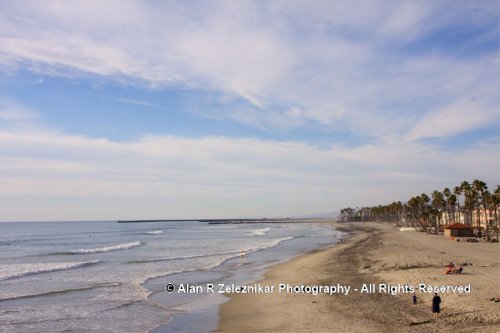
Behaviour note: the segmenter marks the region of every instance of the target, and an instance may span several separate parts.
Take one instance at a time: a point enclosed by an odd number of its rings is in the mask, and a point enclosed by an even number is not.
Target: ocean
[[[340,234],[327,225],[310,223],[214,224],[195,221],[144,222],[140,223],[117,223],[113,221],[96,222],[44,222],[0,223],[0,327],[3,332],[210,332],[217,327],[219,305],[228,300],[226,296],[218,294],[182,294],[165,292],[165,285],[170,282],[177,286],[181,283],[198,284],[219,282],[242,284],[258,280],[269,266],[281,262],[306,251],[332,244]]]

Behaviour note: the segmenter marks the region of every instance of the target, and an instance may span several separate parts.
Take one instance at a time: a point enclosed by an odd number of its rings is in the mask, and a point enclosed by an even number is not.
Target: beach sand
[[[272,267],[259,283],[263,285],[278,285],[285,282],[294,285],[350,285],[352,291],[348,294],[320,295],[287,293],[257,294],[233,294],[230,301],[221,306],[221,319],[217,332],[440,332],[500,332],[500,304],[489,299],[500,296],[500,250],[499,243],[478,242],[480,243],[455,242],[446,237],[414,232],[402,232],[388,225],[372,223],[350,223],[338,225],[340,229],[350,233],[350,238],[344,243],[297,257],[292,260]],[[418,288],[420,283],[431,285],[471,285],[471,294],[440,293],[442,300],[440,317],[433,320],[430,303],[434,293],[417,293],[418,305],[412,305],[412,293],[401,293],[395,296],[384,293],[367,294],[353,291],[354,287],[360,289],[363,283],[409,284]],[[445,267],[450,262],[466,265],[462,274],[445,275]]]

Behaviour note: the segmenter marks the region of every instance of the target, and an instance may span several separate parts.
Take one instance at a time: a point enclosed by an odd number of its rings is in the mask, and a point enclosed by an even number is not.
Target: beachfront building
[[[444,234],[445,236],[452,237],[472,237],[473,235],[473,229],[471,226],[461,223],[456,223],[452,224],[443,226]]]
[[[445,225],[449,224],[458,223],[464,224],[476,228],[485,229],[488,223],[490,229],[498,227],[498,217],[500,217],[500,207],[496,209],[484,209],[482,206],[479,210],[475,209],[472,211],[465,211],[461,208],[460,211],[448,212],[445,211],[441,212],[441,224]]]
[[[358,211],[361,219],[363,221],[373,220],[374,216],[370,207],[363,207]]]

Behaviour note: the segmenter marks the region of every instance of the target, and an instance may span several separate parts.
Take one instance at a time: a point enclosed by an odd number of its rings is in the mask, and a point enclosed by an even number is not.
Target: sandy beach
[[[272,267],[259,283],[263,285],[278,285],[282,283],[293,285],[346,285],[352,288],[348,294],[322,294],[314,295],[306,293],[233,294],[230,301],[221,307],[221,319],[217,332],[424,332],[498,332],[500,325],[499,303],[490,300],[500,296],[500,250],[499,243],[473,243],[452,241],[446,237],[414,232],[402,232],[388,225],[371,223],[351,223],[338,226],[340,230],[348,232],[350,236],[344,243],[300,256],[290,261]],[[361,289],[363,284],[412,285],[417,289],[421,283],[427,286],[471,285],[471,293],[440,293],[442,300],[440,317],[433,320],[430,303],[434,294],[417,291],[417,304],[413,306],[412,293],[399,293],[395,295],[380,292],[370,293],[355,292],[354,288]],[[446,266],[451,262],[465,265],[463,274],[445,275]]]

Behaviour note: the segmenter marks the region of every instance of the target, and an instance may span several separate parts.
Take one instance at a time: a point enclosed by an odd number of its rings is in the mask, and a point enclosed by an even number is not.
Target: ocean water
[[[242,224],[210,224],[195,221],[191,222],[172,222],[126,223],[106,222],[88,222],[0,223],[0,327],[2,332],[149,332],[210,331],[216,327],[218,306],[228,299],[221,295],[180,295],[165,293],[164,286],[167,282],[191,284],[224,281],[245,283],[256,280],[268,266],[308,250],[334,242],[335,231],[327,225],[304,223]]]

